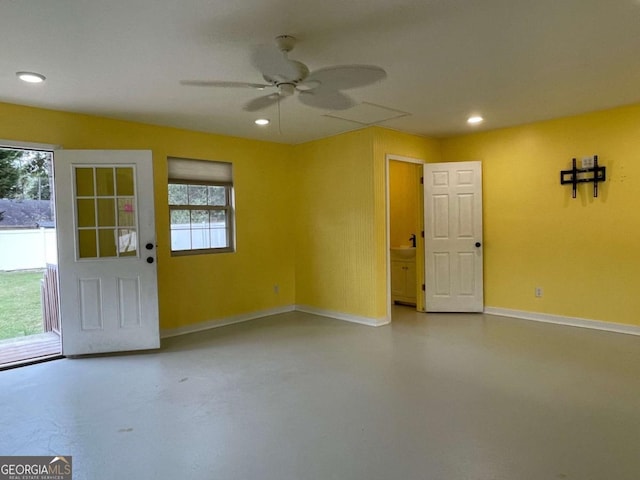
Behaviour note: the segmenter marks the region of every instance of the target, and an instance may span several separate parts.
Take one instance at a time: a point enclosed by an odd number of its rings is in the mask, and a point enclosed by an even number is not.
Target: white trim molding
[[[336,319],[353,323],[376,327],[386,325],[391,323],[389,318],[381,317],[383,318],[375,318],[359,316],[340,312],[327,310],[305,305],[296,305],[295,310],[302,312]]]
[[[314,307],[302,305],[289,305],[287,306],[241,314],[219,319],[215,319],[171,329],[162,329],[160,335],[162,339],[199,332],[211,329],[235,324],[257,319],[272,315],[296,311],[313,314],[321,316],[363,325],[376,327],[386,325],[391,323],[388,318],[381,318],[377,319],[321,309]]]
[[[617,333],[636,335],[640,336],[640,326],[629,325],[603,321],[541,313],[507,309],[496,307],[484,307],[484,313],[492,315],[511,317],[521,319],[562,325],[593,329]]]
[[[387,162],[390,161],[400,161],[409,163],[420,164],[425,164],[426,162],[425,160],[416,158],[398,155],[392,154],[386,154],[385,157]]]
[[[296,310],[293,305],[287,306],[236,315],[219,319],[215,319],[171,329],[161,329],[161,338],[168,338],[193,333],[244,322],[272,315],[290,312]]]
[[[13,140],[8,140],[0,139],[0,147],[7,147],[9,148],[14,147],[19,149],[36,150],[49,151],[53,151],[61,149],[62,147],[58,145],[48,144],[29,142],[25,142]]]

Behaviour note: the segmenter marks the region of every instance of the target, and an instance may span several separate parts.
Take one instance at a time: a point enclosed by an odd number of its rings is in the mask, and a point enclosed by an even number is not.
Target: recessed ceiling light
[[[267,125],[271,122],[270,121],[269,119],[257,119],[256,121],[255,119],[255,124],[262,126]]]
[[[475,125],[483,122],[483,117],[478,115],[472,115],[474,116],[470,116],[467,120],[467,124],[468,123],[472,125]]]
[[[15,72],[18,77],[18,78],[25,82],[30,83],[41,83],[45,81],[46,77],[43,75],[37,73],[31,72]]]

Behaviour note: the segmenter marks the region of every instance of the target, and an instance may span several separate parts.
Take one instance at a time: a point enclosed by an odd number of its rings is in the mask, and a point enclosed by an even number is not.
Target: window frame
[[[168,178],[168,186],[173,185],[202,186],[213,186],[225,188],[225,205],[205,205],[185,204],[179,205],[169,203],[169,194],[167,197],[169,212],[170,248],[171,256],[181,256],[224,253],[235,253],[235,222],[234,193],[233,182],[209,181],[202,180],[176,179]],[[227,241],[227,247],[207,248],[191,248],[183,250],[173,250],[171,235],[172,231],[171,215],[174,210],[193,210],[224,211],[226,216],[226,226],[225,230]],[[189,232],[193,231],[190,227]]]

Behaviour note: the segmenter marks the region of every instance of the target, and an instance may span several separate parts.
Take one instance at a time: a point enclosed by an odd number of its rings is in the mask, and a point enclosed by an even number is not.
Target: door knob
[[[152,257],[147,257],[146,261],[148,262],[146,263],[152,264],[154,262],[154,258]]]
[[[476,245],[474,246],[479,248],[481,245],[481,243],[480,242],[476,242],[475,244]]]

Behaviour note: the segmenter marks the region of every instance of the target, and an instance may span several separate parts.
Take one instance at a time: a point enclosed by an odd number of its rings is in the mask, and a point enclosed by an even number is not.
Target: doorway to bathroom
[[[482,166],[480,161],[437,163],[427,163],[419,159],[386,155],[387,221],[387,316],[391,319],[391,305],[396,304],[412,305],[420,312],[482,312],[484,308],[483,280],[482,175]]]
[[[387,155],[387,213],[388,277],[388,308],[395,304],[413,306],[419,311],[425,311],[424,292],[424,239],[422,233],[424,229],[423,200],[423,192],[421,180],[424,161],[412,158]]]

